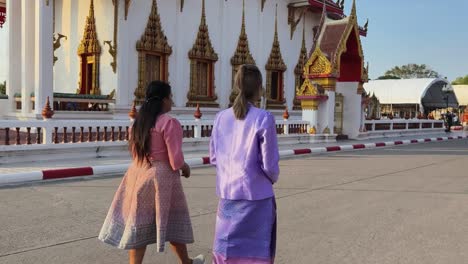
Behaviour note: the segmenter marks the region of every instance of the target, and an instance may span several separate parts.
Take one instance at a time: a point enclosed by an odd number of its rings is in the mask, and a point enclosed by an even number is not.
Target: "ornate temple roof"
[[[321,12],[323,4],[323,1],[325,1],[326,5],[326,10],[329,15],[330,16],[335,19],[340,19],[344,17],[343,6],[344,2],[343,0],[339,0],[335,3],[333,0],[308,0],[312,10],[316,10],[317,12]]]

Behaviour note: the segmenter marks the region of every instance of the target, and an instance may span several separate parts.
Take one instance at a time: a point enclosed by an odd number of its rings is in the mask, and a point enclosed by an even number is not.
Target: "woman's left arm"
[[[260,133],[260,147],[262,159],[262,169],[269,179],[274,183],[278,181],[279,173],[279,153],[278,148],[275,119],[272,114],[268,113],[261,124]]]
[[[182,145],[183,133],[182,128],[179,122],[175,119],[170,118],[163,127],[163,137],[167,148],[169,160],[171,166],[173,170],[178,170],[182,168],[185,164],[182,149]]]

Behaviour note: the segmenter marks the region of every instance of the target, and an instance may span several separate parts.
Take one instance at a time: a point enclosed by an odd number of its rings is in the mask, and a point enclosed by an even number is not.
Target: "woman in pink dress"
[[[166,82],[154,81],[147,86],[145,101],[142,105],[132,126],[129,144],[133,160],[116,193],[98,238],[106,243],[119,248],[129,250],[129,264],[141,264],[148,244],[156,243],[158,252],[164,252],[165,242],[170,242],[171,248],[177,256],[181,264],[204,264],[204,256],[200,255],[193,259],[188,257],[186,244],[194,242],[191,222],[185,196],[183,191],[179,170],[186,179],[190,176],[190,167],[184,161],[182,150],[182,138],[183,132],[179,122],[167,114],[173,105],[171,87]]]

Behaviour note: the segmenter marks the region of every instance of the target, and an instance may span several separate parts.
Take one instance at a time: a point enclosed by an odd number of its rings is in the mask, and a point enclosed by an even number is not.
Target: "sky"
[[[368,36],[362,38],[365,59],[370,65],[370,78],[374,79],[380,76],[393,67],[410,63],[425,64],[449,79],[453,80],[457,77],[468,75],[468,0],[356,0],[359,24],[364,25],[368,17],[369,27]],[[0,32],[0,81],[6,79],[7,56],[6,45],[7,32],[4,27]],[[345,0],[345,13],[349,14],[352,2],[351,0]]]
[[[359,24],[364,25],[368,17],[369,21],[368,36],[362,39],[365,60],[370,62],[370,78],[374,79],[382,75],[388,70],[396,66],[410,63],[425,64],[449,79],[453,80],[457,77],[468,75],[468,0],[356,0]],[[352,1],[346,0],[345,7],[346,14],[350,13]]]

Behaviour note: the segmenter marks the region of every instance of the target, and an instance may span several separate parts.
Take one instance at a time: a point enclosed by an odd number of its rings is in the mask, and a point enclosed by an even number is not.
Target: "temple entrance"
[[[343,124],[344,96],[341,94],[337,94],[335,97],[335,102],[334,121],[334,133],[340,135],[344,134],[343,133]]]
[[[93,89],[93,72],[94,62],[93,57],[84,55],[82,57],[82,61],[81,72],[82,70],[81,79],[81,85],[80,89],[79,94],[91,94]]]

